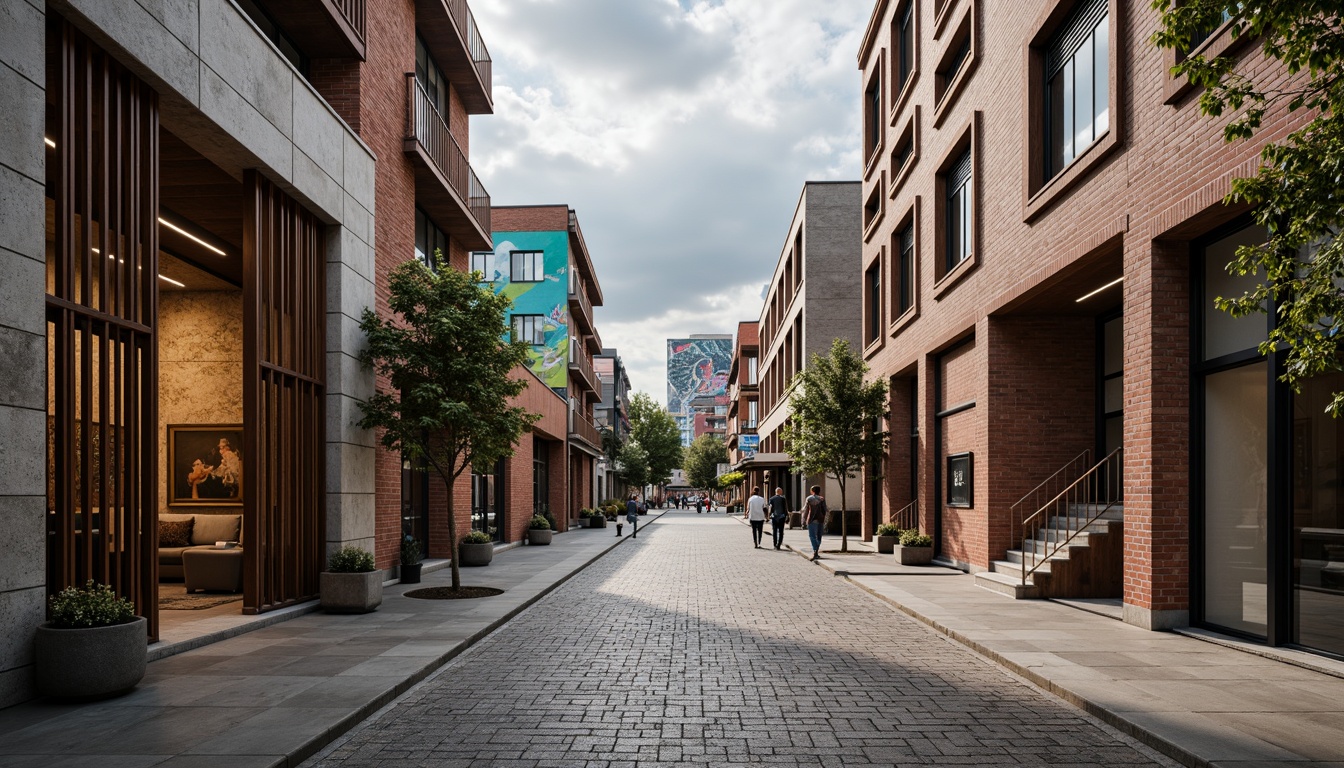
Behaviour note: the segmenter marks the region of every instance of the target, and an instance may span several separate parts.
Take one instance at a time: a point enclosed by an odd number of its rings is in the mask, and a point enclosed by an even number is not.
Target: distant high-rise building
[[[733,337],[729,334],[693,334],[687,338],[667,339],[667,358],[668,410],[677,422],[684,446],[689,445],[696,436],[694,413],[707,408],[711,414],[715,407],[723,406],[725,415],[728,402],[727,385],[733,350]]]

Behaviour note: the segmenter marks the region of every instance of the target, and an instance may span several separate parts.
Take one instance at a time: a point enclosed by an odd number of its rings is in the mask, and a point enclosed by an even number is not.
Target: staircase
[[[1031,509],[1042,496],[1049,499],[1024,518],[1014,513],[1021,536],[1021,548],[1007,551],[1005,559],[992,562],[989,571],[975,574],[976,585],[1019,599],[1043,597],[1095,598],[1116,597],[1122,593],[1123,549],[1122,452],[1118,449],[1056,493],[1054,489],[1090,459],[1090,453],[1082,454],[1015,505],[1015,509]]]

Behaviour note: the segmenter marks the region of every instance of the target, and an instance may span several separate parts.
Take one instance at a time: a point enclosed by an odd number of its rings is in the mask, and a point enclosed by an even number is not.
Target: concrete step
[[[1123,520],[1123,504],[1119,504],[1111,505],[1108,510],[1104,504],[1070,504],[1070,513],[1079,516],[1085,515],[1090,516],[1094,514],[1100,513],[1101,519],[1119,520]]]
[[[983,588],[1002,594],[1015,599],[1031,599],[1039,596],[1039,589],[1032,583],[1022,584],[1020,576],[1014,577],[1007,574],[994,572],[979,572],[974,575],[976,585]]]
[[[1023,552],[1010,551],[1007,555],[1008,559],[991,561],[990,568],[992,572],[1001,573],[1020,578],[1024,560]],[[1049,573],[1051,569],[1051,563],[1056,560],[1060,560],[1065,558],[1052,558],[1040,563],[1036,573]],[[1028,567],[1036,565],[1036,559],[1027,560]]]

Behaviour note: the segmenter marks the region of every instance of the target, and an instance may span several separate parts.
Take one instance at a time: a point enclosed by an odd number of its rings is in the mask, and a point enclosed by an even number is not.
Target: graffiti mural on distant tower
[[[688,444],[693,431],[692,405],[706,404],[706,397],[714,405],[727,406],[727,384],[733,349],[733,340],[731,336],[716,337],[669,339],[667,349],[668,410],[675,418],[682,432],[684,444]]]

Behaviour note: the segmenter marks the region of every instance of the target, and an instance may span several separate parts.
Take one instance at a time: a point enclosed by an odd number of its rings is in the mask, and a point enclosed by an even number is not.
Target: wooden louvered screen
[[[317,596],[319,572],[324,568],[324,493],[325,259],[322,223],[257,171],[244,171],[244,472],[245,534],[244,612],[256,614]]]
[[[48,178],[54,212],[46,300],[49,340],[47,578],[49,592],[92,579],[110,585],[148,619],[150,636],[157,637],[157,370],[156,333],[158,249],[158,101],[155,92],[64,21],[54,17],[48,29],[48,140],[56,145],[49,151]]]

